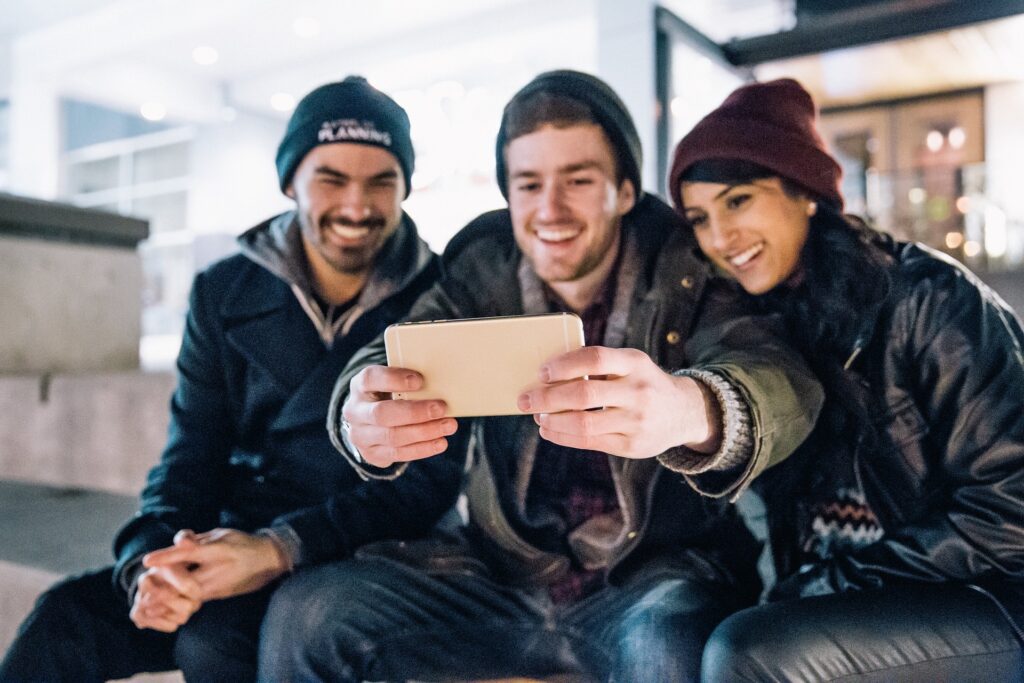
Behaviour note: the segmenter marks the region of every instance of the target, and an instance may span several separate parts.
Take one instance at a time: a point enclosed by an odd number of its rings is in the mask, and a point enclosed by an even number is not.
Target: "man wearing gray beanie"
[[[458,465],[439,457],[415,467],[399,482],[365,482],[332,448],[324,425],[333,382],[353,353],[406,313],[415,298],[435,281],[440,265],[400,206],[409,191],[414,158],[408,115],[395,101],[357,76],[314,89],[296,106],[275,159],[282,191],[296,202],[294,209],[259,224],[238,237],[241,252],[209,267],[195,278],[181,353],[167,445],[143,492],[141,510],[118,534],[114,546],[117,564],[61,582],[41,597],[0,667],[0,681],[95,681],[126,678],[139,672],[181,669],[189,681],[253,681],[256,676],[256,648],[260,622],[279,577],[306,565],[347,557],[360,545],[377,538],[422,535],[448,510],[462,474]],[[418,497],[429,480],[430,490],[447,492],[435,498]]]
[[[515,95],[505,109],[497,137],[495,170],[509,208],[481,215],[454,237],[444,252],[445,276],[410,312],[410,321],[568,312],[580,315],[589,347],[545,361],[536,387],[517,397],[521,415],[459,419],[448,418],[444,401],[390,401],[391,392],[418,389],[423,378],[410,370],[385,366],[384,344],[378,339],[355,358],[338,378],[329,418],[336,444],[363,476],[401,483],[418,463],[451,456],[458,436],[469,433],[465,528],[419,541],[375,543],[362,548],[357,559],[318,567],[289,578],[271,601],[261,643],[260,680],[449,680],[581,674],[588,680],[680,682],[695,679],[705,638],[722,618],[757,599],[756,544],[727,502],[701,499],[677,472],[685,468],[734,470],[737,463],[779,461],[808,434],[821,401],[820,388],[798,356],[773,336],[771,323],[747,312],[735,291],[714,278],[681,220],[662,201],[641,191],[639,137],[627,109],[609,86],[593,75],[555,70],[538,76]],[[423,494],[455,503],[449,491],[437,489]]]

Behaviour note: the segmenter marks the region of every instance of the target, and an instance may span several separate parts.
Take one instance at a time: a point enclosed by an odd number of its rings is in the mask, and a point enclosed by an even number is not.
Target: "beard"
[[[388,220],[382,215],[371,215],[357,221],[341,216],[325,214],[316,219],[308,213],[301,219],[301,228],[306,240],[332,269],[341,274],[350,275],[361,275],[371,268],[377,254],[394,228],[388,230]],[[344,230],[360,230],[365,231],[363,235],[343,235]],[[342,244],[338,243],[337,237],[342,237]],[[352,244],[344,244],[347,240]]]

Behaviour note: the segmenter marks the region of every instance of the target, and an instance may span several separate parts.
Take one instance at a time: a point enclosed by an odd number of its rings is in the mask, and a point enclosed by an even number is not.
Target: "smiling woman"
[[[776,578],[763,605],[738,612],[720,625],[710,639],[702,661],[704,680],[1020,680],[1024,665],[1020,640],[1024,600],[1024,381],[1024,332],[1015,313],[963,266],[919,244],[900,243],[841,212],[840,171],[817,132],[815,106],[808,93],[792,79],[741,86],[678,143],[670,179],[671,194],[709,260],[734,279],[767,311],[779,313],[826,389],[826,405],[811,436],[792,458],[764,472],[753,484],[765,500]],[[692,475],[690,484],[707,495],[725,495],[737,489],[729,478]]]

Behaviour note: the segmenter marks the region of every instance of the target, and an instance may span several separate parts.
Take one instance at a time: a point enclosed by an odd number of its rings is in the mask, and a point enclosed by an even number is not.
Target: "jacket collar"
[[[274,217],[252,228],[239,236],[238,241],[242,254],[290,286],[294,285],[309,303],[315,302],[302,245],[297,215],[294,209]],[[356,305],[364,312],[374,309],[393,295],[404,290],[431,262],[433,255],[428,245],[420,238],[415,224],[411,218],[403,212],[400,225],[378,254],[371,275],[361,291]],[[257,299],[239,291],[238,296],[226,298],[223,310],[225,314],[256,315],[271,311]]]
[[[282,330],[312,323],[294,302],[301,287],[303,266],[296,268],[302,258],[293,211],[260,224],[242,236],[243,253],[258,266],[253,276],[235,278],[220,307],[228,342],[253,365],[257,367],[289,398],[269,427],[276,431],[324,420],[331,387],[355,348],[351,343],[340,342],[326,348],[313,336],[293,333],[282,338]],[[382,251],[360,299],[370,311],[403,290],[430,265],[434,255],[418,236],[414,223],[405,215],[402,223]]]

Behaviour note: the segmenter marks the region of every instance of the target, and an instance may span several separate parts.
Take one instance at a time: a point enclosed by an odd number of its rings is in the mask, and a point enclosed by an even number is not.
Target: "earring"
[[[809,201],[807,207],[807,214],[809,218],[815,215],[817,211],[817,203],[814,201]]]

